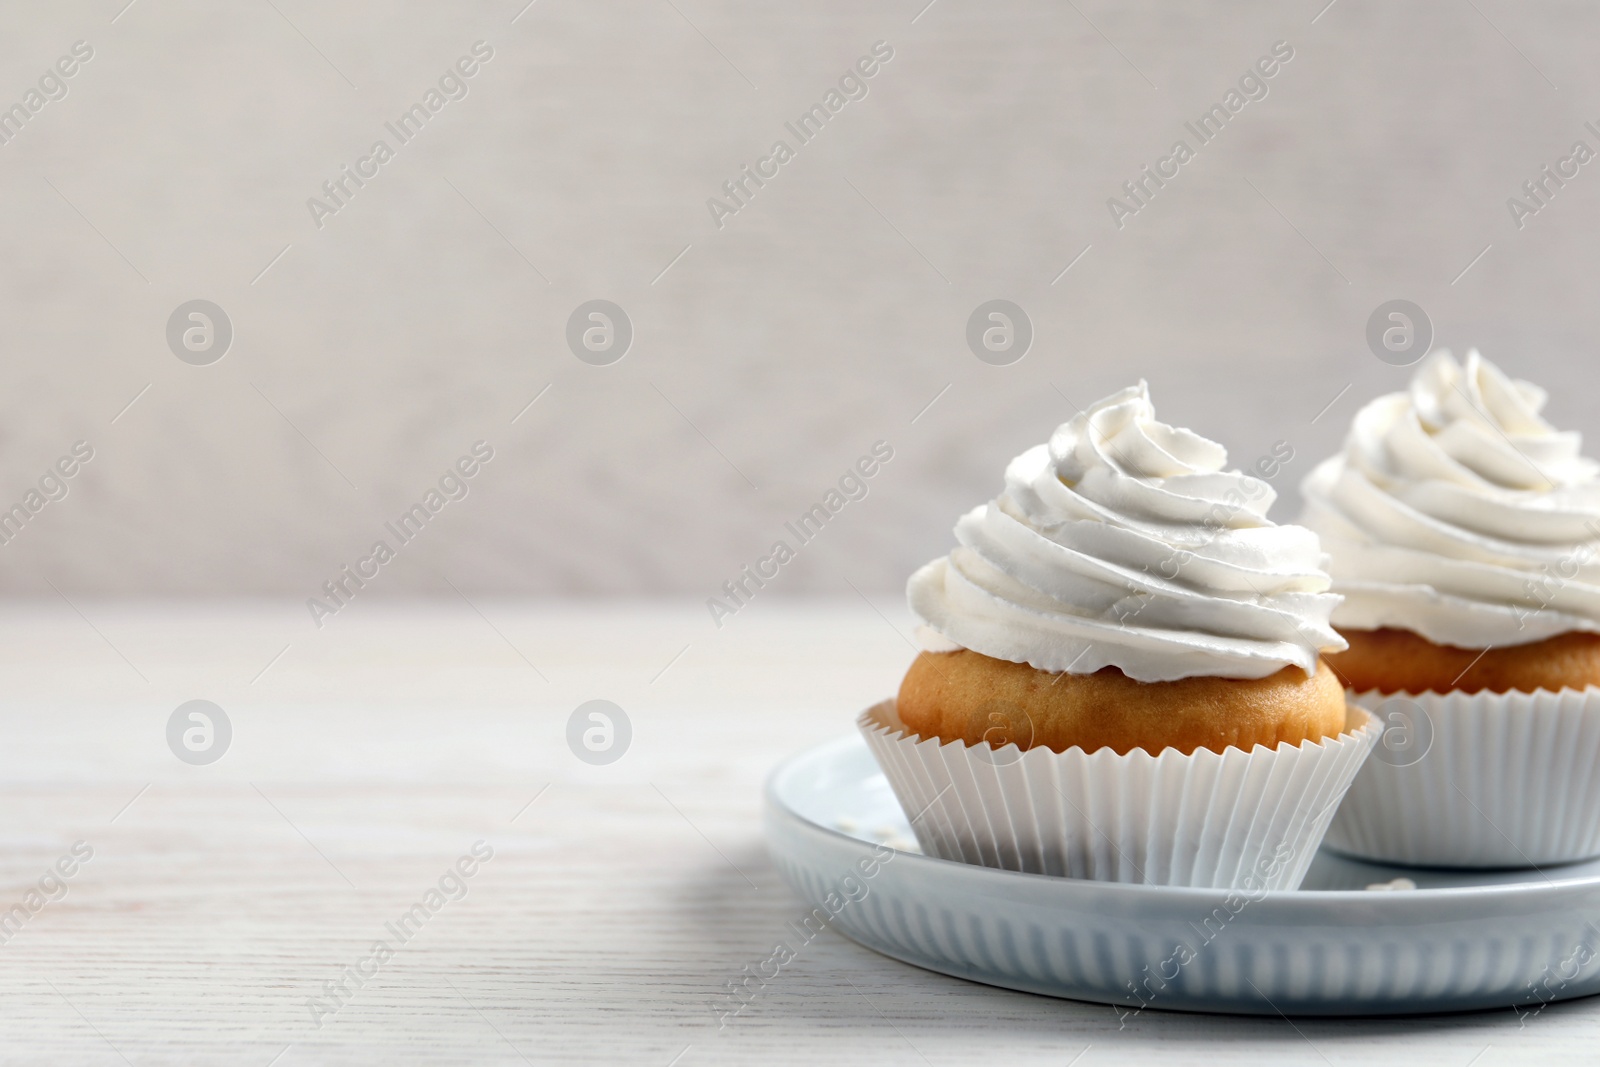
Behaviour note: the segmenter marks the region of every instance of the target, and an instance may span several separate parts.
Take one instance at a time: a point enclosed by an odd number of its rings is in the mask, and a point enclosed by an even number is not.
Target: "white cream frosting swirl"
[[[1096,403],[1010,463],[1000,497],[965,514],[954,527],[958,548],[917,571],[908,582],[909,607],[940,640],[924,641],[929,650],[959,647],[1052,672],[1091,673],[1111,665],[1140,682],[1164,681],[1193,676],[1264,678],[1292,664],[1312,672],[1320,651],[1346,648],[1328,622],[1335,603],[1317,537],[1302,527],[1276,525],[1264,516],[1276,494],[1264,480],[1224,469],[1226,450],[1201,436],[1157,421],[1144,381]]]
[[[1526,644],[1568,631],[1600,631],[1600,465],[1580,454],[1581,435],[1556,430],[1539,416],[1547,394],[1531,383],[1511,379],[1473,349],[1460,364],[1446,350],[1433,353],[1419,368],[1407,391],[1378,397],[1357,413],[1342,453],[1318,465],[1302,484],[1306,505],[1301,521],[1319,533],[1330,556],[1336,591],[1345,597],[1332,620],[1345,629],[1404,628],[1440,644],[1469,648]]]

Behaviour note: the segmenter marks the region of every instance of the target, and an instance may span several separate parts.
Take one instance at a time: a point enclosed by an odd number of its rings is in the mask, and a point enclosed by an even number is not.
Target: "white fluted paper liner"
[[[941,858],[1018,871],[1109,881],[1216,888],[1291,889],[1298,887],[1340,800],[1382,731],[1370,714],[1351,706],[1345,732],[1332,739],[1243,750],[1118,754],[1106,747],[1090,754],[1076,747],[1059,754],[1041,746],[1025,750],[920,737],[905,730],[890,699],[862,713],[857,723],[909,819],[924,852]]]
[[[1399,745],[1387,733],[1351,787],[1328,832],[1327,845],[1359,857],[1412,865],[1476,868],[1533,867],[1600,857],[1600,687],[1579,690],[1494,693],[1346,694],[1398,732]],[[1393,712],[1415,713],[1395,701],[1407,701],[1424,712],[1421,721],[1409,722]],[[1406,745],[1426,745],[1408,755]]]

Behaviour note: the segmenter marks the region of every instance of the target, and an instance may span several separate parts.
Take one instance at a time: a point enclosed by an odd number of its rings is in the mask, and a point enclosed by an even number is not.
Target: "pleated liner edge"
[[[924,853],[942,858],[1016,871],[1108,881],[1235,889],[1294,889],[1300,884],[1338,805],[1381,733],[1377,721],[1360,707],[1350,707],[1345,732],[1332,739],[1243,750],[1116,754],[1112,749],[1054,751],[924,739],[905,730],[890,699],[865,711],[856,722],[906,813]]]

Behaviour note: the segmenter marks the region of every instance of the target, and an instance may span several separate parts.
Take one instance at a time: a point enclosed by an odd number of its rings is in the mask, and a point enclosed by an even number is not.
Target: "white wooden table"
[[[918,970],[824,933],[753,1007],[720,1031],[707,1004],[729,978],[765,955],[799,908],[764,856],[759,789],[769,767],[791,752],[849,730],[854,712],[891,691],[910,656],[897,596],[873,599],[809,605],[759,602],[716,631],[699,605],[359,604],[316,631],[298,603],[225,604],[202,608],[54,600],[0,607],[3,798],[0,912],[21,903],[25,917],[0,930],[0,1063],[164,1064],[471,1063],[745,1064],[1102,1063],[1420,1064],[1595,1063],[1600,1037],[1600,1002],[1553,1005],[1521,1026],[1514,1013],[1337,1022],[1147,1013],[1121,1031],[1112,1009],[993,989]],[[633,723],[630,749],[610,766],[586,766],[566,746],[566,720],[579,703],[599,697],[617,702]],[[182,763],[166,745],[167,718],[191,698],[217,702],[234,728],[227,754],[210,766]],[[479,841],[494,851],[455,890],[403,943],[388,929]],[[28,914],[26,893],[80,840],[94,853],[41,906]],[[340,1007],[324,986],[343,977],[350,992]],[[371,947],[381,937],[397,948],[378,962]],[[344,973],[357,965],[370,974],[358,988]]]

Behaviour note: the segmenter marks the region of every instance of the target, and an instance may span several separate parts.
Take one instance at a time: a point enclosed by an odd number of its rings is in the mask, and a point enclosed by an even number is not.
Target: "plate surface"
[[[775,864],[797,894],[816,908],[814,926],[826,921],[864,946],[915,965],[958,977],[1036,993],[1118,1005],[1133,1013],[1148,1008],[1259,1014],[1358,1015],[1489,1009],[1531,1011],[1544,1002],[1600,993],[1600,861],[1537,870],[1447,871],[1381,866],[1321,851],[1300,890],[1246,895],[1217,890],[1108,883],[1007,872],[918,855],[909,823],[863,740],[854,735],[800,753],[775,769],[766,786],[766,833]],[[1367,886],[1408,877],[1418,888],[1380,891]]]

